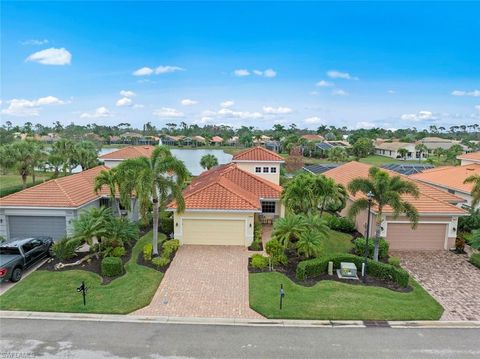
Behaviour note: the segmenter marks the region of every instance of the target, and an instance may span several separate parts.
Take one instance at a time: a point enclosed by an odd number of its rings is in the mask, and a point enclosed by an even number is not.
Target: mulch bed
[[[121,275],[113,277],[107,277],[101,275],[101,260],[104,258],[100,256],[98,259],[94,256],[91,257],[91,261],[86,261],[79,265],[65,267],[59,270],[55,270],[55,265],[59,263],[67,264],[76,262],[82,259],[86,256],[90,255],[90,252],[82,252],[77,254],[77,256],[73,258],[65,260],[61,260],[57,258],[51,258],[44,263],[38,270],[45,270],[53,272],[60,272],[72,270],[83,270],[91,272],[97,274],[102,277],[102,285],[105,285],[120,277],[124,275],[125,273]],[[126,252],[125,256],[121,257],[123,265],[130,259],[132,252],[132,247],[126,247]]]
[[[367,276],[366,282],[364,283],[360,275],[360,280],[342,279],[337,276],[334,269],[334,275],[323,274],[318,276],[301,281],[296,278],[296,269],[299,262],[305,260],[305,258],[299,257],[294,250],[286,250],[286,254],[288,259],[288,263],[286,266],[278,265],[274,267],[274,271],[283,274],[297,284],[308,287],[313,286],[323,280],[330,280],[355,285],[362,285],[386,288],[398,292],[409,292],[413,290],[413,287],[402,287],[394,282],[381,279],[370,276]],[[269,269],[263,270],[256,269],[251,266],[251,260],[250,258],[248,269],[250,273],[256,273],[269,272]]]

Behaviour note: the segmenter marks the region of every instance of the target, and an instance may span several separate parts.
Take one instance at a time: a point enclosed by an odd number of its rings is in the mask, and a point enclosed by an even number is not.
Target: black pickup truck
[[[2,243],[0,246],[0,282],[2,281],[9,280],[13,282],[18,282],[21,278],[24,270],[30,267],[38,261],[51,253],[51,247],[53,243],[53,239],[50,237],[36,237],[32,238],[22,239],[12,241],[7,243]]]

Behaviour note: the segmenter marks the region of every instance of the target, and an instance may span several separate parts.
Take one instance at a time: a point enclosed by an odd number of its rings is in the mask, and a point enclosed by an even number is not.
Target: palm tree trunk
[[[23,189],[26,189],[27,185],[27,174],[24,172],[23,171],[21,175],[22,181],[22,185]]]
[[[32,182],[34,186],[36,183],[36,178],[35,169],[33,169],[32,172]]]
[[[326,195],[323,199],[320,211],[320,217],[322,217],[324,210],[326,199]]]
[[[374,243],[374,250],[373,259],[374,261],[378,261],[379,259],[379,247],[381,231],[381,216],[382,215],[378,214],[376,219],[376,223],[375,238],[373,239]]]
[[[158,197],[155,196],[152,201],[153,207],[153,237],[152,241],[153,251],[153,256],[158,256],[158,233],[159,213],[159,204]]]

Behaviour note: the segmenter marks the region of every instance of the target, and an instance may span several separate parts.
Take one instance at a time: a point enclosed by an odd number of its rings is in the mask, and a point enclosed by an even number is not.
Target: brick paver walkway
[[[248,264],[248,252],[246,248],[238,246],[201,246],[185,245],[180,248],[166,273],[150,305],[131,314],[138,315],[147,315],[220,318],[263,318],[249,307],[249,284],[247,262]]]
[[[467,255],[459,255],[446,251],[436,251],[426,252],[398,252],[393,255],[400,256],[402,266],[443,306],[445,310],[441,320],[480,320],[480,270],[469,263]]]

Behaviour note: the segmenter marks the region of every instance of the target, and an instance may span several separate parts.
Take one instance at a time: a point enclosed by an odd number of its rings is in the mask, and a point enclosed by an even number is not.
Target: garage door
[[[8,216],[9,233],[10,239],[17,238],[23,238],[35,236],[49,236],[55,239],[62,238],[66,233],[66,218],[61,216],[56,217],[40,216]]]
[[[427,250],[444,249],[447,226],[446,224],[418,224],[415,230],[411,228],[410,224],[388,223],[387,228],[387,239],[390,245],[390,250]]]
[[[245,245],[245,220],[220,220],[188,219],[183,219],[183,244],[208,245]]]

